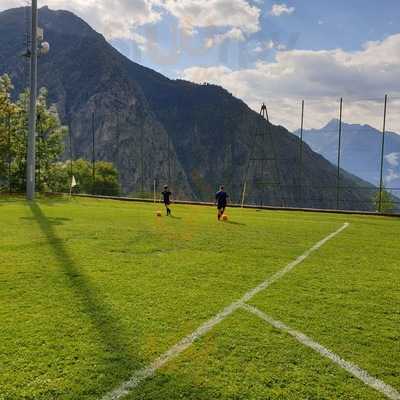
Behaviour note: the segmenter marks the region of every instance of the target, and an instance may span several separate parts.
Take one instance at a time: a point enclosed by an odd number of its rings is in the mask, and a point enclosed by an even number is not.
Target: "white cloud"
[[[393,169],[389,169],[386,176],[385,177],[385,183],[388,185],[392,183],[392,182],[396,182],[399,178],[400,180],[400,173],[397,172]]]
[[[225,27],[236,28],[240,29],[243,33],[254,33],[260,30],[259,18],[260,16],[260,9],[252,5],[246,0],[180,0],[164,0],[160,2],[164,8],[177,18],[181,27],[188,33],[192,33],[195,28]]]
[[[255,53],[260,53],[264,51],[264,49],[262,45],[261,44],[257,44],[259,45],[255,45],[257,46],[255,47],[251,50]]]
[[[265,43],[265,48],[268,49],[275,49],[279,51],[283,51],[287,49],[287,47],[285,44],[277,42],[275,42],[272,40],[269,41]]]
[[[387,155],[386,154],[385,158],[388,163],[393,167],[395,167],[400,166],[400,153],[391,153]]]
[[[0,11],[16,7],[20,7],[24,5],[26,5],[25,4],[16,0],[2,0],[0,3]]]
[[[289,7],[285,4],[284,3],[282,4],[273,4],[272,8],[270,12],[270,15],[275,16],[280,16],[284,14],[291,14],[295,11],[295,7]]]
[[[91,25],[94,29],[103,34],[109,39],[118,38],[125,38],[136,39],[132,33],[137,27],[158,22],[163,17],[158,9],[157,11],[158,0],[115,0],[111,1],[101,0],[38,0],[39,7],[46,5],[53,9],[63,9],[71,11],[78,15]],[[8,0],[3,6],[3,0],[0,9],[4,9],[12,7],[18,7],[25,4],[20,0]]]
[[[198,33],[198,29],[227,29],[222,33],[212,34],[205,42],[205,47],[210,48],[220,44],[227,40],[245,41],[246,36],[254,33],[260,31],[260,9],[246,0],[175,0],[157,0],[159,5],[172,15],[177,18],[180,27],[186,35],[191,35]]]
[[[256,47],[251,50],[255,53],[262,53],[274,49],[278,51],[282,51],[287,50],[287,46],[285,44],[273,41],[274,40],[267,40],[269,41],[261,42],[257,43]]]
[[[145,38],[137,33],[137,28],[149,24],[154,24],[162,20],[165,12],[177,18],[179,26],[186,34],[192,35],[198,32],[198,29],[217,29],[226,31],[211,36],[206,42],[208,48],[219,44],[228,39],[240,41],[244,41],[246,36],[260,31],[260,9],[246,0],[138,0],[39,0],[39,6],[47,5],[52,9],[65,9],[73,12],[80,16],[96,30],[105,35],[107,39],[131,39],[143,48],[151,39]],[[22,0],[1,0],[0,10],[13,7],[21,6]]]
[[[223,34],[219,34],[215,35],[212,37],[207,39],[205,45],[206,48],[210,48],[220,44],[229,39],[232,40],[241,41],[245,41],[245,36],[241,30],[237,28],[234,28]]]
[[[267,49],[273,49],[275,46],[275,44],[273,40],[270,40],[264,43],[264,48]]]
[[[380,42],[367,42],[361,51],[347,52],[340,49],[325,51],[297,50],[287,51],[278,51],[274,62],[258,61],[254,67],[235,71],[219,66],[210,68],[192,67],[183,71],[183,78],[197,82],[209,82],[224,86],[235,95],[243,99],[254,109],[258,109],[260,104],[265,101],[270,105],[272,119],[293,129],[299,126],[299,101],[304,98],[306,102],[307,124],[314,127],[323,125],[329,120],[338,116],[337,99],[343,96],[345,100],[345,110],[344,119],[349,122],[360,123],[367,123],[380,128],[382,123],[382,100],[385,93],[391,93],[396,96],[400,96],[400,33],[389,37]],[[400,131],[400,120],[392,117],[390,129]],[[392,100],[392,114],[400,104]]]

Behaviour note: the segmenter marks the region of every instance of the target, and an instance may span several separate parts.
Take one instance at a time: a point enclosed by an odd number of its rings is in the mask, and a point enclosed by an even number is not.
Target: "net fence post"
[[[94,194],[95,184],[95,164],[96,160],[95,155],[95,113],[93,110],[92,115],[91,127],[92,133],[92,194]]]
[[[339,211],[340,207],[340,171],[341,153],[342,131],[342,124],[343,102],[343,98],[340,98],[339,122],[339,132],[338,145],[337,166],[337,177],[336,198],[336,207]]]
[[[9,194],[13,193],[12,192],[11,172],[12,157],[11,138],[11,114],[10,110],[9,110],[7,122],[8,140],[8,186]]]
[[[301,207],[302,206],[304,206],[303,201],[303,148],[304,144],[303,140],[304,128],[304,120],[305,102],[306,101],[302,100],[301,107],[301,118],[300,139],[300,150],[299,165],[300,163],[299,169],[300,167],[299,176],[299,190],[300,194],[299,198]]]
[[[384,178],[383,174],[384,170],[384,158],[385,142],[386,126],[387,106],[388,100],[388,96],[386,93],[384,101],[384,106],[383,127],[382,132],[381,153],[380,174],[379,199],[379,203],[378,210],[381,214],[382,210],[382,201]]]
[[[70,158],[70,172],[71,178],[72,180],[73,172],[73,145],[72,136],[72,132],[71,123],[68,127],[69,138],[69,142]]]
[[[144,159],[144,130],[142,127],[140,137],[140,164],[141,178],[140,182],[141,192],[141,197],[146,197],[146,195],[144,191],[145,182]]]
[[[167,177],[168,185],[172,184],[171,183],[171,149],[170,136],[168,132],[167,139],[167,158],[168,156],[167,165]]]

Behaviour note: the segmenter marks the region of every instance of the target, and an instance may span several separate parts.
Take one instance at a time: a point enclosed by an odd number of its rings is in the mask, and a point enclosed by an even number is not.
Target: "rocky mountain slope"
[[[78,17],[67,11],[53,11],[44,6],[39,13],[39,25],[44,28],[45,38],[52,44],[50,53],[39,60],[39,86],[48,87],[50,99],[57,107],[64,123],[70,127],[73,157],[92,158],[92,134],[94,130],[96,158],[114,162],[120,172],[123,189],[126,193],[150,192],[156,179],[158,186],[168,181],[179,197],[211,201],[218,184],[224,182],[234,201],[239,201],[244,181],[248,180],[246,203],[332,208],[336,207],[336,167],[305,145],[300,158],[300,140],[283,127],[270,125],[244,103],[220,87],[169,79],[129,60],[119,53],[99,34]],[[18,93],[24,86],[24,62],[20,55],[24,51],[25,9],[19,8],[0,13],[0,72],[12,75]],[[357,188],[366,184],[342,170],[341,181],[340,207],[364,209],[371,207],[371,193]],[[67,147],[65,158],[71,157]]]

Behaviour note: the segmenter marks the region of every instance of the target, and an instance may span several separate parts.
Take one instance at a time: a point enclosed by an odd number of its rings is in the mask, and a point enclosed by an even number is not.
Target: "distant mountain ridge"
[[[379,187],[380,181],[381,152],[382,140],[382,132],[368,125],[350,124],[342,123],[341,167],[353,174]],[[304,141],[315,151],[337,166],[338,148],[338,133],[339,121],[335,119],[329,122],[326,126],[320,129],[304,130]],[[384,183],[386,187],[399,189],[395,194],[400,195],[400,135],[391,131],[385,133],[384,170]],[[300,135],[298,130],[295,135]]]
[[[232,201],[239,201],[245,177],[248,181],[246,202],[261,204],[330,208],[336,208],[336,167],[304,145],[301,172],[299,165],[300,140],[283,127],[269,124],[242,101],[234,97],[223,88],[213,85],[201,85],[179,80],[171,80],[156,72],[133,62],[122,55],[80,18],[67,11],[54,11],[44,7],[39,10],[39,23],[51,45],[50,54],[39,59],[39,86],[48,87],[50,99],[57,107],[63,122],[70,127],[71,136],[67,141],[66,159],[70,157],[69,139],[72,141],[72,157],[91,159],[92,131],[94,127],[96,159],[114,162],[119,170],[124,193],[152,192],[154,180],[159,186],[168,181],[178,197],[211,201],[218,185],[224,183],[231,194]],[[26,8],[18,8],[0,12],[0,74],[8,73],[12,76],[17,92],[23,89],[25,72],[20,54],[24,51],[25,17]],[[366,183],[342,170],[342,184],[350,188],[342,194],[340,208],[371,209],[371,194],[358,189]],[[255,145],[260,132],[269,132],[269,141],[263,144]],[[261,157],[269,161],[256,160],[255,152],[263,153]]]

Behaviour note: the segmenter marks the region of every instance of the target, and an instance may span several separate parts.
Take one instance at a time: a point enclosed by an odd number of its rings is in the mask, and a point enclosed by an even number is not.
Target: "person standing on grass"
[[[218,212],[218,220],[220,220],[224,213],[227,205],[227,200],[229,197],[227,193],[225,192],[224,188],[221,184],[220,189],[216,194],[216,201]]]
[[[165,207],[167,212],[167,216],[170,216],[171,214],[171,210],[169,207],[171,203],[171,198],[172,194],[169,190],[168,185],[165,185],[164,187],[164,191],[161,193]]]

